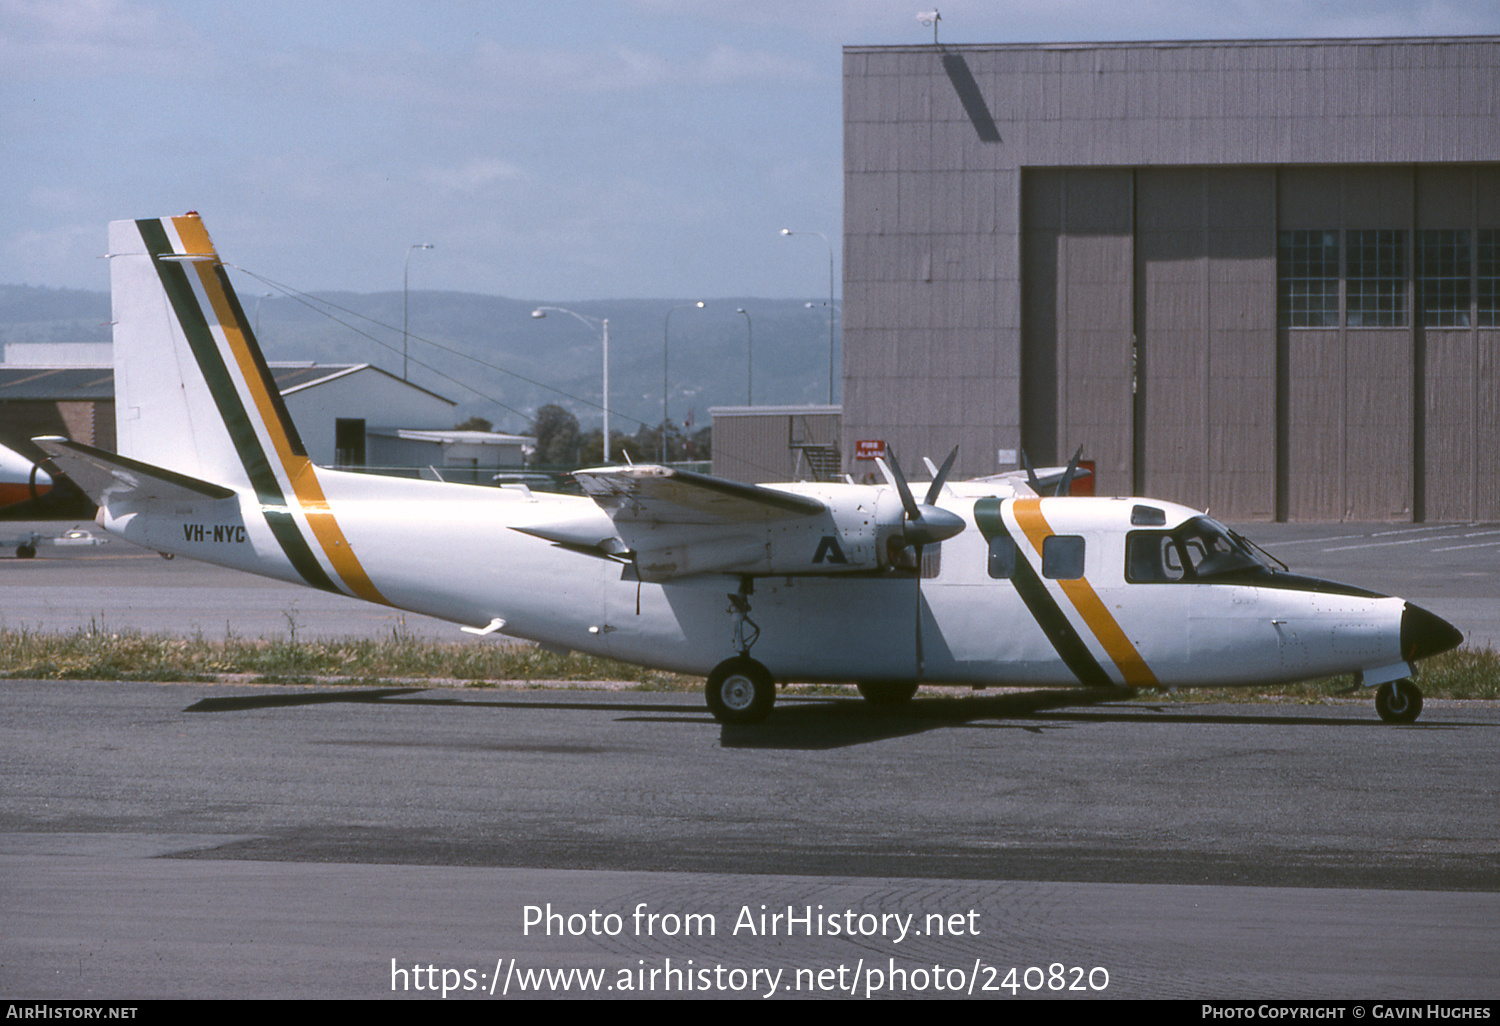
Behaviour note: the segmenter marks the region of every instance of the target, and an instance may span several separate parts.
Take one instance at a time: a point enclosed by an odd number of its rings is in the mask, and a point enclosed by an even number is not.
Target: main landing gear
[[[1389,723],[1410,724],[1417,720],[1421,712],[1423,703],[1420,689],[1408,678],[1380,685],[1376,692],[1375,699],[1376,710],[1382,721]]]
[[[739,654],[718,664],[709,674],[706,684],[706,699],[708,707],[716,719],[725,724],[753,724],[765,719],[775,703],[775,683],[768,669],[749,655],[749,651],[759,636],[759,628],[749,616],[754,580],[745,576],[741,581],[739,591],[728,595],[733,623],[733,642]]]
[[[726,724],[752,724],[764,720],[775,703],[775,683],[767,668],[747,655],[743,654],[721,662],[708,676],[706,686],[706,698],[709,709],[717,720]]]

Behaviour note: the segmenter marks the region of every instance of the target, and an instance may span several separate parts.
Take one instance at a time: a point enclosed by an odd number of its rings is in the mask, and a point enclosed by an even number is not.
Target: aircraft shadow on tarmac
[[[1187,707],[1139,703],[1093,708],[1079,708],[1123,701],[1128,692],[1072,689],[980,696],[925,696],[895,708],[873,706],[862,699],[786,696],[767,720],[755,725],[719,725],[721,746],[728,748],[828,750],[947,728],[1012,729],[1036,733],[1093,724],[1118,723],[1259,726],[1333,726],[1393,729],[1361,709],[1330,709],[1317,713],[1274,714],[1206,712]],[[439,706],[521,711],[562,710],[616,713],[618,722],[713,723],[707,711],[691,706],[638,701],[572,699],[566,700],[514,700],[442,696],[416,697],[429,690],[420,686],[205,698],[184,709],[188,712],[224,712],[333,703],[358,703],[407,706]],[[1457,724],[1426,723],[1412,726],[1417,729],[1457,730]]]

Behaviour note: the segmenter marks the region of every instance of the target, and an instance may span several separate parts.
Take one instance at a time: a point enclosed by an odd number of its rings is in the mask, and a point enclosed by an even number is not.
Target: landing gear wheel
[[[890,708],[903,705],[911,700],[917,692],[919,685],[917,681],[899,681],[895,682],[858,682],[857,688],[862,697],[872,705],[883,708]]]
[[[35,557],[36,553],[36,549],[33,545],[27,544],[23,544],[17,547],[16,554],[16,558],[21,559],[30,559]]]
[[[1415,722],[1421,713],[1423,703],[1420,689],[1409,679],[1404,679],[1381,685],[1377,690],[1375,697],[1376,710],[1382,721],[1389,723],[1408,724]]]
[[[775,684],[769,671],[760,663],[746,656],[739,656],[721,662],[708,676],[706,684],[706,698],[708,707],[716,719],[725,724],[753,724],[765,719],[773,707],[775,699]]]

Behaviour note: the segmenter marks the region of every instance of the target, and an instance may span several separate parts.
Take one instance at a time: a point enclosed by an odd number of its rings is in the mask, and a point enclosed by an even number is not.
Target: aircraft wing
[[[631,522],[655,524],[710,525],[758,524],[825,513],[828,507],[818,499],[666,467],[644,465],[579,470],[574,475],[584,489],[619,527]]]
[[[703,573],[773,574],[845,572],[873,568],[876,558],[873,526],[866,520],[858,527],[840,528],[834,511],[820,499],[660,466],[645,465],[576,471],[574,476],[612,522],[622,544],[643,580],[656,581]],[[522,529],[542,537],[552,537],[543,529]]]
[[[48,454],[47,469],[59,471],[69,478],[94,501],[102,505],[109,499],[130,498],[176,501],[192,501],[229,498],[235,494],[231,489],[143,463],[81,443],[54,436],[44,436],[32,440]]]

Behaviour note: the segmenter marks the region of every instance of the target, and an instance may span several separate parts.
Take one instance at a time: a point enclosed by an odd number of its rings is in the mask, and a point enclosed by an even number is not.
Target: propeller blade
[[[909,520],[918,521],[922,520],[922,515],[902,471],[894,450],[888,450],[891,472],[899,495]]]
[[[1068,464],[1060,480],[1054,493],[1055,496],[1064,496],[1069,494],[1072,481],[1077,471],[1084,446],[1080,445]]]
[[[935,475],[926,496],[925,505],[932,506],[939,496],[958,453],[958,446],[955,446]]]
[[[1026,472],[1028,485],[1035,491],[1039,493],[1040,487],[1040,483],[1030,462],[1024,449],[1021,452],[1021,458],[1022,464]]]

